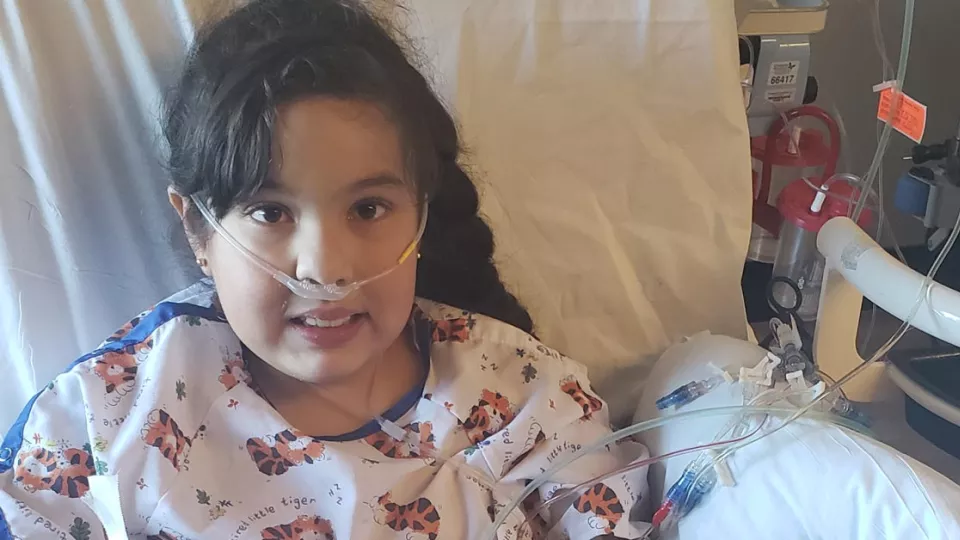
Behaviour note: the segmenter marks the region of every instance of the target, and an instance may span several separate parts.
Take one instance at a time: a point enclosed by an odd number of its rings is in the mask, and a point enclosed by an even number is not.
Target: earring
[[[419,253],[418,251],[417,256],[417,260],[422,259],[422,253]]]
[[[197,257],[196,262],[201,268],[205,268],[207,265],[207,259],[203,258],[198,258]]]

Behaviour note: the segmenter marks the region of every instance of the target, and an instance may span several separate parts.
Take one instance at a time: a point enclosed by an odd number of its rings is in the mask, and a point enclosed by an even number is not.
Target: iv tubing
[[[853,214],[852,219],[857,223],[866,203],[867,194],[871,189],[876,179],[892,134],[892,122],[886,122],[882,131],[879,143],[870,166],[864,177],[864,186],[859,200]],[[910,44],[913,27],[915,0],[906,0],[904,10],[904,18],[900,54],[896,76],[893,87],[893,92],[900,92],[904,82],[908,63]],[[899,105],[899,99],[893,99],[890,115],[894,119]]]
[[[768,416],[764,415],[757,427],[745,435],[738,431],[745,421],[745,414],[729,421],[713,440],[709,443],[670,452],[633,463],[621,468],[591,479],[571,488],[565,488],[550,498],[542,502],[528,518],[527,523],[534,516],[557,500],[563,499],[594,484],[613,476],[620,475],[635,469],[663,460],[697,451],[729,446],[736,443],[742,442],[756,435],[766,422]],[[764,390],[747,403],[746,407],[756,407],[771,406],[776,402],[796,396],[808,394],[811,389],[805,388],[801,390],[784,390],[768,389]],[[733,435],[728,437],[727,433],[732,431]]]
[[[738,431],[743,425],[746,415],[741,415],[729,422],[718,434],[712,442],[669,452],[632,463],[626,466],[586,481],[573,487],[561,489],[553,496],[542,502],[528,516],[522,527],[553,503],[579,493],[592,485],[611,477],[624,474],[635,469],[657,463],[664,460],[700,451],[718,448],[724,448],[748,440],[759,432],[765,424],[769,416],[765,414],[756,427],[745,435]],[[806,388],[799,390],[778,391],[774,389],[766,389],[752,399],[746,406],[751,407],[757,407],[770,406],[774,403],[794,396],[808,394],[811,389]],[[843,417],[837,416],[833,421],[838,424],[845,425]],[[733,436],[724,438],[729,431],[733,431]],[[857,427],[852,428],[859,431]]]
[[[762,407],[724,407],[679,413],[642,422],[620,430],[600,440],[598,444],[584,448],[559,461],[523,489],[520,494],[499,512],[496,519],[483,537],[495,539],[497,529],[505,522],[508,515],[525,499],[558,471],[581,456],[620,439],[689,417],[713,416],[739,412],[743,414],[754,412],[779,413],[782,409]],[[960,215],[958,215],[958,223],[923,283],[917,301],[901,327],[870,359],[848,373],[806,406],[796,411],[781,425],[748,441],[734,445],[717,456],[716,461],[724,459],[737,449],[778,431],[811,409],[828,395],[832,394],[888,352],[910,328],[910,323],[921,306],[933,283],[933,276],[939,268],[960,232]],[[875,181],[892,134],[891,122],[887,122],[884,126],[874,157],[865,176],[859,199],[853,213],[852,219],[857,222],[866,203]],[[905,78],[913,26],[915,0],[906,0],[899,61],[893,89],[899,93]],[[891,116],[895,115],[899,105],[898,100],[894,100],[891,109]],[[695,482],[699,481],[699,477],[710,467],[704,467]]]
[[[844,180],[855,188],[859,189],[861,180],[854,175],[849,173],[837,173],[831,177],[820,186],[815,185],[809,178],[803,176],[799,179],[814,191],[818,193],[822,193],[826,196],[848,203],[848,212],[852,212],[854,206],[857,202],[857,199],[837,194],[833,192],[829,191],[829,187],[833,184],[835,180]],[[872,190],[869,195],[879,199],[881,196]],[[882,208],[877,207],[878,212],[882,214]],[[879,237],[877,239],[879,244]]]
[[[508,504],[501,509],[493,523],[481,538],[488,539],[497,539],[496,531],[506,520],[509,514],[519,506],[528,496],[539,488],[559,471],[577,459],[621,439],[651,430],[676,421],[721,416],[763,414],[786,417],[794,413],[796,409],[762,406],[726,406],[681,412],[640,422],[619,430],[604,437],[589,447],[585,447],[558,460],[547,470],[531,482]],[[806,417],[831,422],[857,432],[863,432],[862,427],[834,415],[814,412]],[[673,455],[681,455],[682,450],[655,457],[651,463],[655,463]]]
[[[621,474],[671,458],[705,450],[728,446],[745,440],[757,434],[765,422],[762,422],[748,434],[724,440],[720,440],[670,452],[638,461],[600,477],[594,478],[573,487],[560,490],[553,496],[545,500],[531,512],[521,527],[525,526],[532,519],[555,502],[579,493],[596,483],[612,476]]]
[[[745,442],[732,445],[723,451],[706,467],[702,468],[694,480],[694,484],[699,481],[703,474],[715,463],[723,460],[738,449],[771,435],[782,429],[811,409],[828,396],[834,393],[877,361],[884,357],[899,341],[911,327],[911,322],[928,297],[934,283],[933,278],[946,258],[960,234],[960,214],[959,214],[949,237],[934,263],[922,282],[916,301],[897,332],[867,360],[849,372],[804,407],[796,411],[781,424],[773,429]]]
[[[910,329],[912,321],[928,296],[933,284],[933,279],[960,235],[960,213],[951,234],[921,285],[916,301],[898,331],[869,359],[850,371],[809,403],[798,410],[767,407],[736,406],[704,409],[678,413],[641,422],[615,432],[601,439],[596,443],[555,462],[552,467],[531,482],[507,505],[497,514],[497,518],[482,538],[496,539],[496,531],[506,520],[509,514],[526,498],[560,470],[579,458],[623,438],[647,431],[675,421],[684,419],[723,415],[738,412],[742,414],[763,413],[787,416],[785,421],[773,429],[739,443],[733,443],[701,469],[693,483],[699,482],[703,474],[715,464],[727,458],[736,450],[779,431],[803,415],[815,418],[821,415],[811,414],[812,409],[824,399],[840,390],[843,386],[889,352]],[[653,459],[650,463],[655,463],[670,456],[666,454]],[[850,427],[846,422],[834,422]]]

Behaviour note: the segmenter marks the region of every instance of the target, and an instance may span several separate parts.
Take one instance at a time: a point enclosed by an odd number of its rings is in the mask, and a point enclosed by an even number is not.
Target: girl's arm
[[[539,497],[531,497],[521,508],[528,517],[542,504],[564,490],[583,485],[585,489],[576,494],[558,499],[544,512],[530,520],[536,530],[563,530],[569,538],[589,538],[602,537],[640,538],[649,526],[645,523],[631,523],[631,519],[648,496],[647,466],[607,478],[594,480],[648,456],[646,447],[631,440],[623,440],[583,455],[549,478],[538,490]],[[518,413],[508,430],[495,436],[506,442],[507,436],[522,453],[508,460],[502,483],[525,485],[541,476],[558,462],[610,435],[607,404],[598,398],[591,388],[583,367],[565,358],[558,363],[539,362],[546,384]]]
[[[101,525],[95,514],[84,502],[84,496],[89,497],[89,479],[103,464],[96,461],[94,448],[98,443],[89,439],[86,404],[79,377],[71,372],[59,377],[30,402],[6,435],[0,450],[0,539],[17,538],[87,538],[95,540],[104,538]]]
[[[647,528],[646,523],[632,523],[631,518],[648,495],[647,476],[648,467],[644,467],[602,479],[594,479],[619,469],[634,461],[648,457],[647,449],[639,443],[625,441],[586,454],[571,463],[541,486],[536,505],[532,500],[525,510],[529,516],[542,501],[547,501],[563,490],[586,484],[580,492],[558,499],[548,507],[541,524],[543,528],[564,531],[569,538],[640,538]],[[527,477],[524,482],[538,478],[541,470],[550,468],[553,462],[581,448],[586,448],[611,432],[604,415],[579,420],[558,431],[552,438],[545,440],[529,454],[515,472]]]

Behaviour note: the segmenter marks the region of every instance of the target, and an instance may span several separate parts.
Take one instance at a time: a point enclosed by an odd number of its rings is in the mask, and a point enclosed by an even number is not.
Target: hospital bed
[[[749,341],[739,282],[750,234],[749,130],[737,73],[736,23],[732,1],[615,2],[451,2],[443,8],[422,0],[407,15],[411,26],[434,42],[426,51],[439,86],[460,117],[484,189],[485,210],[498,231],[499,259],[508,279],[534,313],[539,333],[547,343],[588,364],[593,381],[621,425],[658,416],[654,401],[679,385],[711,375],[711,364],[754,365],[765,353]],[[801,420],[731,457],[738,485],[708,499],[672,532],[680,538],[960,538],[960,490],[937,472],[858,432],[821,421]],[[850,345],[856,337],[860,293],[837,273],[823,297],[828,306],[817,333],[818,356],[835,359],[826,368],[836,377],[862,360]],[[639,436],[654,456],[705,442],[727,420],[714,418],[651,430]],[[651,510],[693,457],[687,456],[651,468]],[[860,399],[885,383],[879,363],[857,379],[849,394]],[[738,390],[709,394],[692,409],[742,404]]]
[[[724,465],[737,477],[735,487],[724,487],[664,538],[863,538],[960,538],[960,487],[931,468],[875,440],[865,426],[832,424],[827,418],[801,418],[778,433],[738,450]],[[924,278],[891,257],[851,220],[839,218],[824,228],[817,243],[827,260],[827,274],[815,341],[819,358],[828,359],[817,367],[839,378],[857,368],[863,372],[843,388],[849,398],[866,402],[891,388],[886,372],[897,369],[880,362],[865,364],[855,345],[862,298],[870,299],[901,320],[907,320],[926,333],[956,345],[960,344],[956,313],[960,313],[960,293],[934,283],[924,289]],[[655,365],[634,419],[638,420],[664,415],[654,406],[657,398],[679,385],[711,376],[719,365],[729,370],[755,365],[767,352],[745,341],[705,334],[670,348]],[[726,419],[704,418],[641,435],[653,455],[702,444],[704,436],[718,431]],[[666,486],[674,485],[691,459],[681,459],[650,469],[652,500],[658,501]],[[695,401],[685,412],[743,404],[740,389],[733,385]]]

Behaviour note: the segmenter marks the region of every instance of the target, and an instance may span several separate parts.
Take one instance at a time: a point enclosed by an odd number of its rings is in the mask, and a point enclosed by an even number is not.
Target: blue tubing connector
[[[929,182],[920,178],[911,172],[907,172],[898,180],[894,197],[894,205],[896,209],[907,214],[923,218],[927,212],[927,205],[931,187]]]

